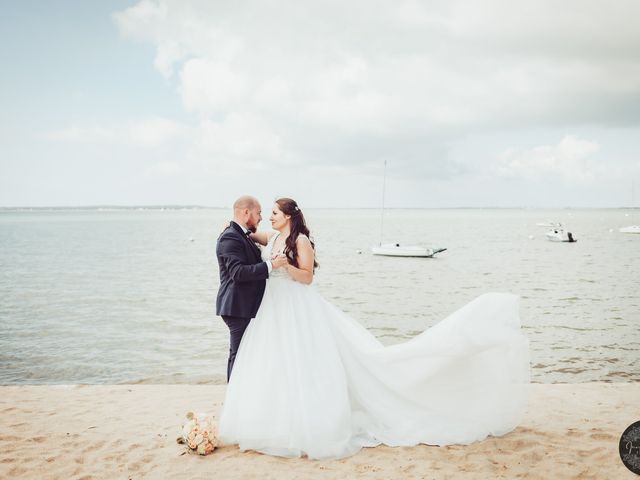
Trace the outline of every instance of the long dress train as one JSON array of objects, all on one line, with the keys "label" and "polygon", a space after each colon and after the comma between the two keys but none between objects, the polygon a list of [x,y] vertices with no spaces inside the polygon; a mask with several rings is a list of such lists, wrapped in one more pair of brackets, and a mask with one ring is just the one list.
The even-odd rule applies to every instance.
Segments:
[{"label": "long dress train", "polygon": [[[435,325],[407,342],[386,347],[361,325],[320,296],[313,286],[296,282],[283,270],[275,270],[269,278],[260,309],[245,332],[238,352],[219,421],[220,438],[223,442],[238,444],[242,450],[253,450],[285,457],[306,455],[314,459],[346,457],[362,448],[383,443],[390,446],[469,444],[491,435],[500,436],[514,429],[520,422],[526,406],[529,377],[529,343],[520,329],[517,295],[490,292],[480,296]],[[263,251],[263,259],[270,258],[275,234]]]}]

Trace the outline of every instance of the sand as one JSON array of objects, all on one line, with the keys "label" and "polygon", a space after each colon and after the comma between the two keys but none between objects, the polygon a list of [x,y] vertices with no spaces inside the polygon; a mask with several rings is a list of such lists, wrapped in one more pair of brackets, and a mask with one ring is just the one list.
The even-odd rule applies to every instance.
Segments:
[{"label": "sand", "polygon": [[353,457],[336,461],[311,461],[305,458],[283,459],[250,452],[240,452],[236,446],[224,446],[208,456],[185,454],[184,446],[175,442],[186,411],[218,413],[224,396],[225,385],[112,385],[0,386],[0,478],[111,479],[169,478],[200,479],[341,479],[352,478],[383,479],[510,479],[514,478],[549,479],[638,479],[621,462],[618,452],[619,438],[626,427],[640,418],[640,383],[587,383],[583,384],[532,384],[528,411],[521,425],[511,433],[467,446],[436,447],[423,445],[398,448],[380,447],[364,449]]}]

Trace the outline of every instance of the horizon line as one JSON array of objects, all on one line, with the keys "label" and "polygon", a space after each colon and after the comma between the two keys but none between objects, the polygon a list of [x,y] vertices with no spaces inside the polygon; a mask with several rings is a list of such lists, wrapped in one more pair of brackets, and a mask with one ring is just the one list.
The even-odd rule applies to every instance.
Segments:
[{"label": "horizon line", "polygon": [[[231,209],[233,206],[213,206],[193,204],[132,204],[128,205],[108,204],[91,204],[87,205],[61,205],[45,206],[41,205],[33,206],[0,206],[0,210],[87,210],[108,209],[119,210],[142,209],[158,210],[161,209],[205,209],[224,210]],[[483,206],[443,206],[437,207],[415,206],[384,207],[384,210],[391,210],[412,209],[416,210],[459,209],[627,209],[629,210],[640,209],[640,206],[573,206],[569,205],[561,206],[538,206],[534,205],[506,206],[487,205]],[[305,208],[310,209],[345,210],[381,210],[381,207],[366,207],[362,206],[354,207],[321,207],[316,206]]]}]

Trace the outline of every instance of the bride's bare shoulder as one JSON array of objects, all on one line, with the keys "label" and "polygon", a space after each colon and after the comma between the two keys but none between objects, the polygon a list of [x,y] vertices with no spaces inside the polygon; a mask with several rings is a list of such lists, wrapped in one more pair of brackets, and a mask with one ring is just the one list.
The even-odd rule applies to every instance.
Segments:
[{"label": "bride's bare shoulder", "polygon": [[296,243],[301,244],[310,244],[310,239],[304,234],[300,233],[296,239]]}]

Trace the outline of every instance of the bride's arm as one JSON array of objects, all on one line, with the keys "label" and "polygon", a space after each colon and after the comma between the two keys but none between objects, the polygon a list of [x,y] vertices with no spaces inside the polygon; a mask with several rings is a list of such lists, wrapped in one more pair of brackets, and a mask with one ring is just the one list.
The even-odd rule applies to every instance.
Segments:
[{"label": "bride's arm", "polygon": [[313,271],[314,259],[315,253],[308,238],[305,236],[300,235],[296,240],[298,253],[297,259],[298,263],[298,268],[288,263],[286,268],[293,279],[301,283],[308,284],[312,283],[314,274]]},{"label": "bride's arm", "polygon": [[252,241],[256,242],[262,245],[267,245],[267,244],[270,239],[275,233],[276,232],[270,231],[272,232],[267,232],[261,231],[263,232],[258,232],[252,233],[248,236],[250,237]]}]

